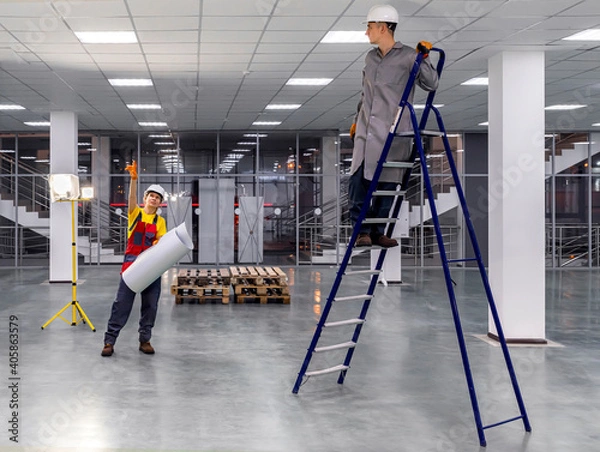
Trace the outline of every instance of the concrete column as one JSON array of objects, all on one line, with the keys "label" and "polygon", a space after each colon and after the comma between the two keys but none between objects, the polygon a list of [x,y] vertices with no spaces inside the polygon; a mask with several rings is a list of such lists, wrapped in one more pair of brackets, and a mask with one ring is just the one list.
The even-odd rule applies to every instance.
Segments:
[{"label": "concrete column", "polygon": [[[70,202],[55,202],[50,205],[50,269],[49,282],[71,282],[72,278],[72,218]],[[50,174],[78,174],[77,147],[78,130],[77,115],[72,112],[51,112],[50,143]],[[75,206],[75,219],[77,219],[77,206]]]},{"label": "concrete column", "polygon": [[[488,193],[489,217],[489,277],[505,336],[509,342],[545,342],[545,261],[544,238],[545,233],[544,206],[544,53],[540,51],[524,51],[520,52],[503,52],[490,58],[488,70],[489,168]],[[489,336],[497,336],[497,332],[490,314],[488,322]]]}]

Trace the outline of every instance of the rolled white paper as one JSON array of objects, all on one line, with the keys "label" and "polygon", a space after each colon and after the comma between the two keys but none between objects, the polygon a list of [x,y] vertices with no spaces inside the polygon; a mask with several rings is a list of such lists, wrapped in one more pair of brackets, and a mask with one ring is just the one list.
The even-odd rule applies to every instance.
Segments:
[{"label": "rolled white paper", "polygon": [[140,254],[133,263],[122,273],[122,277],[127,286],[133,291],[137,293],[141,292],[173,265],[193,249],[193,242],[185,226],[185,222],[175,228],[170,230],[159,240],[157,244],[149,248]]}]

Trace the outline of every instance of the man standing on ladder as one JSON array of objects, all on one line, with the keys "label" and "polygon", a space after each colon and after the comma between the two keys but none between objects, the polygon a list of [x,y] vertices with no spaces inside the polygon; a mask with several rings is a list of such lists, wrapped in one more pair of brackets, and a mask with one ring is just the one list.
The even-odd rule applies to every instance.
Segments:
[{"label": "man standing on ladder", "polygon": [[[355,120],[350,129],[350,135],[354,142],[349,189],[349,210],[353,226],[357,222],[372,179],[396,114],[398,106],[415,60],[417,52],[394,39],[394,32],[398,22],[398,11],[390,5],[379,5],[371,8],[367,16],[367,28],[366,33],[371,44],[377,45],[366,55],[362,81],[362,93],[357,109]],[[363,224],[356,242],[356,247],[377,245],[387,248],[398,246],[398,241],[385,235],[385,224]],[[431,91],[438,88],[438,74],[429,61],[424,59],[415,82],[424,90]],[[387,161],[403,162],[410,158],[412,148],[411,138],[395,138],[389,152]],[[381,174],[377,190],[395,190],[397,185],[401,183],[404,169],[396,168],[385,168]],[[367,215],[372,218],[388,218],[394,197],[374,197]],[[397,132],[412,131],[410,116],[406,110],[402,116]],[[418,48],[431,49],[431,42],[421,41]],[[414,92],[414,87],[407,102],[412,103]]]}]

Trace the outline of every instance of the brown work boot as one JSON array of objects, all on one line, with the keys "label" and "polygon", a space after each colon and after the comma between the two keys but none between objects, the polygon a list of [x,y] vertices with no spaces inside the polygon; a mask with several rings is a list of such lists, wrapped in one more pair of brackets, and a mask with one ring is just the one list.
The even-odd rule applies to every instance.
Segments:
[{"label": "brown work boot", "polygon": [[112,356],[114,352],[114,346],[111,344],[105,344],[104,348],[102,349],[101,356],[108,357],[108,356]]},{"label": "brown work boot", "polygon": [[355,246],[358,247],[365,247],[373,245],[370,237],[369,234],[365,233],[360,233],[357,238],[356,241]]},{"label": "brown work boot", "polygon": [[155,352],[154,348],[151,346],[150,342],[140,342],[139,350],[143,352],[145,354],[154,354]]},{"label": "brown work boot", "polygon": [[384,235],[381,235],[375,240],[374,241],[376,244],[384,248],[389,248],[398,246],[398,243],[396,239],[390,238]]}]

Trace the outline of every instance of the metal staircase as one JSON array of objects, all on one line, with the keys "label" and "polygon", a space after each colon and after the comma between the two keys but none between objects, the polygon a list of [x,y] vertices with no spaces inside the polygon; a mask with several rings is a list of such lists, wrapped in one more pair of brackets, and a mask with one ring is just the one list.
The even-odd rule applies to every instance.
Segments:
[{"label": "metal staircase", "polygon": [[[448,140],[440,113],[433,105],[435,91],[430,92],[420,122],[417,118],[413,106],[407,101],[424,55],[420,52],[417,56],[398,108],[398,112],[390,129],[378,165],[364,201],[361,213],[353,231],[349,244],[322,312],[298,375],[292,392],[296,394],[309,377],[338,373],[338,383],[343,384],[347,373],[372,301],[386,255],[386,249],[382,249],[373,270],[348,271],[348,266],[362,223],[382,222],[387,224],[386,235],[391,236],[406,190],[414,162],[418,158],[424,180],[437,239],[451,309],[478,435],[481,447],[486,445],[484,430],[521,419],[525,430],[531,431],[530,425],[487,276]],[[487,298],[488,306],[492,315],[520,414],[514,417],[487,425],[483,424],[476,393],[469,358],[450,271],[450,264],[476,260]],[[475,256],[467,259],[448,259],[439,220],[422,140],[425,136],[442,137],[445,150]],[[391,143],[397,137],[413,137],[414,141],[412,156],[407,162],[386,162]],[[377,191],[378,181],[383,168],[402,168],[406,169],[399,191]],[[372,196],[393,196],[395,200],[389,218],[365,218]],[[338,350],[345,351],[345,359],[340,363],[324,369],[308,370],[314,354],[325,353]],[[346,296],[337,296],[345,276],[354,279],[362,275],[370,277],[366,293]],[[355,302],[362,303],[357,316],[343,320],[329,321],[328,317],[336,305],[340,303],[347,305]],[[353,329],[350,340],[332,344],[319,345],[320,337],[337,328]],[[397,133],[397,129],[401,116],[406,113],[410,114],[413,131]],[[425,127],[430,112],[434,113],[437,121],[438,131],[426,131]],[[436,71],[441,75],[445,59],[444,51],[433,48],[433,52],[440,53]]]},{"label": "metal staircase", "polygon": [[[35,168],[22,162],[17,162],[12,155],[0,152],[0,165],[7,174],[19,174],[19,177],[0,177],[0,216],[5,218],[36,235],[41,239],[48,239],[50,232],[50,200],[47,180],[47,174],[41,173]],[[127,223],[126,214],[118,215],[113,207],[105,202],[94,200],[82,209],[78,209],[78,225],[79,233],[77,239],[78,251],[83,257],[85,263],[109,262],[116,263],[122,262],[124,246],[118,236],[122,235],[120,231],[105,227],[102,232],[110,237],[106,240],[101,240],[99,228],[92,225],[90,219],[94,218],[99,224],[111,225],[110,218],[121,217],[125,231]],[[2,247],[7,250],[14,247],[14,242],[10,241]]]}]

